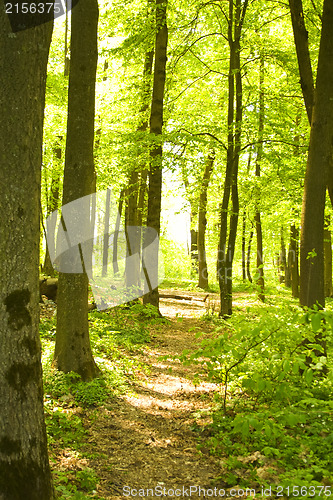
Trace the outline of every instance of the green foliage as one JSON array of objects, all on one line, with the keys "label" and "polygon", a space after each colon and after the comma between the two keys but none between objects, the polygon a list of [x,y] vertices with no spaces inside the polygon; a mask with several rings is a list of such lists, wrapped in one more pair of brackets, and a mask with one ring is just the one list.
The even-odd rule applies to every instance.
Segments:
[{"label": "green foliage", "polygon": [[103,378],[99,377],[87,382],[81,382],[77,383],[73,389],[72,389],[75,401],[85,407],[95,406],[99,406],[109,397],[108,389],[106,381]]},{"label": "green foliage", "polygon": [[61,407],[52,407],[51,404],[45,404],[45,417],[49,442],[50,444],[56,443],[61,446],[70,446],[73,448],[79,447],[86,433],[80,417],[68,411]]},{"label": "green foliage", "polygon": [[85,467],[84,469],[76,471],[75,473],[70,473],[63,471],[54,471],[53,476],[56,490],[60,499],[82,500],[92,498],[99,480],[95,472],[90,467]]},{"label": "green foliage", "polygon": [[[255,481],[266,484],[271,482],[260,476],[260,468],[272,465],[273,477],[279,469],[279,484],[305,486],[333,482],[333,466],[330,458],[333,450],[332,398],[333,394],[332,359],[319,354],[322,349],[321,343],[324,339],[331,347],[333,313],[329,311],[314,310],[305,312],[295,305],[284,303],[281,299],[269,305],[248,309],[245,314],[235,316],[227,321],[215,318],[216,329],[213,335],[198,334],[203,337],[200,348],[191,353],[186,351],[179,357],[185,363],[196,363],[209,380],[220,384],[220,393],[216,393],[216,406],[212,413],[213,422],[209,427],[210,439],[200,438],[202,447],[209,448],[211,453],[230,458],[223,461],[223,480],[228,487],[235,484],[250,485]],[[260,460],[245,461],[247,457],[259,451]]]}]

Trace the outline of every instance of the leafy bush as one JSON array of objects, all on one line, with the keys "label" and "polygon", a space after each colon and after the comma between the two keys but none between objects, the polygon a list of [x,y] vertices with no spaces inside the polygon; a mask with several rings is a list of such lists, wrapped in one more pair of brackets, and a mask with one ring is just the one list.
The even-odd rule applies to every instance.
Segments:
[{"label": "leafy bush", "polygon": [[[213,335],[200,334],[203,338],[200,348],[193,352],[186,351],[179,357],[183,363],[196,363],[209,380],[221,385],[221,395],[216,395],[217,405],[212,414],[213,422],[209,428],[210,439],[201,439],[202,445],[213,453],[234,458],[248,456],[260,450],[261,457],[265,464],[271,464],[275,472],[279,469],[279,481],[291,485],[327,484],[333,480],[333,465],[330,458],[333,447],[333,425],[330,417],[333,409],[333,374],[331,358],[323,356],[322,342],[326,341],[331,347],[332,341],[333,316],[331,312],[315,310],[305,312],[296,307],[286,307],[283,311],[283,318],[272,304],[269,308],[263,307],[254,313],[249,311],[246,319],[236,316],[227,321],[214,319],[216,326]],[[255,472],[262,464],[243,466],[249,470],[247,475],[233,471],[228,481],[237,485],[243,476],[243,483],[265,482],[263,478],[257,477]]]},{"label": "leafy bush", "polygon": [[99,406],[108,398],[108,390],[106,382],[103,378],[99,377],[87,382],[79,382],[72,386],[72,392],[74,396],[76,402],[80,404],[85,407],[94,406],[94,405]]}]

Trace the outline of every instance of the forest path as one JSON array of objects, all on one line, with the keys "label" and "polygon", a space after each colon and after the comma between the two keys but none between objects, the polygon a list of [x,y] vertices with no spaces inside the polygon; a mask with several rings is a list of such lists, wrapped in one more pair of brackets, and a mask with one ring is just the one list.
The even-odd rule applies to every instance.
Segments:
[{"label": "forest path", "polygon": [[[221,469],[218,458],[197,452],[197,433],[190,429],[195,422],[195,413],[207,409],[211,406],[214,395],[218,388],[215,384],[204,382],[195,387],[192,381],[196,366],[186,366],[175,360],[160,361],[160,356],[173,356],[179,354],[185,349],[195,348],[201,342],[195,336],[195,332],[200,331],[208,332],[213,328],[210,323],[201,319],[208,305],[203,299],[206,294],[198,292],[185,293],[194,297],[191,301],[186,300],[162,299],[160,309],[167,322],[151,328],[152,342],[138,358],[151,368],[149,373],[137,373],[130,393],[123,397],[111,400],[109,404],[100,409],[97,419],[91,423],[89,431],[89,448],[93,451],[105,454],[106,459],[91,460],[91,465],[97,471],[100,478],[97,496],[109,499],[118,499],[140,497],[139,489],[144,490],[144,497],[152,496],[152,492],[148,493],[147,489],[156,489],[155,498],[164,487],[170,496],[161,496],[165,498],[179,497],[184,498],[188,495],[190,486],[208,489],[214,488],[212,481],[219,476]],[[191,499],[202,498],[198,495],[192,488]],[[201,423],[209,423],[209,417],[199,419]],[[129,490],[133,490],[130,497]]]}]

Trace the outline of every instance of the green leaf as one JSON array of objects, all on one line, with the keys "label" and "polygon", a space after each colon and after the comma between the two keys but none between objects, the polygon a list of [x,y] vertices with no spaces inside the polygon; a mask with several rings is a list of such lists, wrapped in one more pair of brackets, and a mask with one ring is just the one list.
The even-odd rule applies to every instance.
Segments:
[{"label": "green leaf", "polygon": [[316,313],[311,316],[311,323],[313,331],[316,332],[320,329],[321,324],[322,316],[320,313]]},{"label": "green leaf", "polygon": [[310,384],[312,382],[314,374],[312,369],[310,368],[305,372],[304,373],[305,379],[308,384]]}]

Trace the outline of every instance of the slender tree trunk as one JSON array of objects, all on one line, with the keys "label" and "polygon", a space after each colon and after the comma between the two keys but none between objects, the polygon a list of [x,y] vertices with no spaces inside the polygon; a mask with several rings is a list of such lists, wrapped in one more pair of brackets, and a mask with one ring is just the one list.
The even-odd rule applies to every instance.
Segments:
[{"label": "slender tree trunk", "polygon": [[55,498],[48,459],[46,431],[44,417],[38,298],[40,225],[41,175],[43,126],[47,61],[52,31],[52,22],[13,34],[3,5],[0,11],[0,210],[2,215],[0,222],[0,396],[0,498],[4,500],[50,500]]},{"label": "slender tree trunk", "polygon": [[248,243],[247,252],[246,267],[246,271],[247,277],[250,283],[252,283],[252,278],[250,269],[251,255],[251,246],[254,233],[253,229],[251,229],[251,230]]},{"label": "slender tree trunk", "polygon": [[308,32],[305,26],[302,0],[289,0],[290,9],[295,45],[297,56],[300,75],[300,80],[304,101],[309,122],[311,125],[312,112],[314,100],[314,85],[312,68],[308,40]]},{"label": "slender tree trunk", "polygon": [[330,0],[324,0],[321,37],[318,61],[317,76],[311,127],[308,157],[305,179],[302,211],[300,257],[300,301],[303,306],[311,307],[315,304],[325,307],[324,278],[323,232],[324,222],[325,194],[328,176],[328,171],[331,160],[333,128],[333,67],[332,63],[333,55],[333,6]]},{"label": "slender tree trunk", "polygon": [[242,222],[242,280],[245,281],[246,279],[246,210],[243,211]]},{"label": "slender tree trunk", "polygon": [[287,266],[287,258],[285,241],[284,236],[284,228],[285,227],[281,226],[280,241],[280,249],[279,264],[279,268],[280,272],[279,279],[280,283],[284,283],[289,287],[290,285]]},{"label": "slender tree trunk", "polygon": [[329,228],[330,226],[330,217],[325,215],[324,238],[324,273],[325,293],[325,297],[332,297],[332,245],[331,232]]},{"label": "slender tree trunk", "polygon": [[[60,179],[59,166],[57,163],[61,161],[62,154],[62,150],[59,143],[54,149],[54,156],[57,162],[51,174],[51,183],[50,190],[49,194],[47,198],[47,216],[49,216],[53,211],[57,210],[59,205],[60,191]],[[46,243],[46,250],[45,254],[44,263],[42,267],[44,274],[51,277],[55,277],[55,271],[51,261],[48,246]],[[58,136],[59,141],[63,140],[62,136]],[[47,191],[47,185],[46,188]]]},{"label": "slender tree trunk", "polygon": [[[126,266],[125,270],[126,278],[126,288],[131,289],[139,286],[140,278],[140,262],[141,230],[138,216],[139,206],[138,208],[140,191],[139,172],[146,171],[146,163],[139,165],[139,170],[137,165],[133,166],[129,176],[127,192],[127,216],[125,226],[125,230],[127,245],[127,253],[130,258],[126,259]],[[145,57],[142,81],[142,100],[140,112],[140,122],[137,128],[138,133],[143,134],[147,132],[148,124],[149,98],[151,101],[151,79],[154,50],[148,50]],[[140,218],[141,223],[143,218]]]},{"label": "slender tree trunk", "polygon": [[[228,133],[227,162],[223,197],[221,207],[220,230],[218,264],[218,273],[220,292],[220,316],[224,317],[232,314],[232,268],[235,246],[239,210],[238,189],[238,167],[240,151],[242,114],[242,84],[240,68],[240,44],[241,32],[248,1],[236,0],[235,6],[233,0],[229,0],[228,38],[230,55],[228,83]],[[228,236],[228,213],[230,197],[232,205],[230,217],[230,227]]]},{"label": "slender tree trunk", "polygon": [[[168,32],[166,15],[167,11],[167,4],[166,0],[156,0],[156,24],[157,28],[155,46],[155,57],[153,89],[150,119],[150,133],[155,136],[155,144],[151,147],[150,156],[147,226],[153,228],[159,237],[160,233],[161,198],[162,192],[162,138],[163,116],[164,91],[166,75]],[[155,276],[147,276],[147,271],[145,259],[147,258],[145,248],[152,243],[149,231],[144,234],[144,246],[142,263],[144,272],[146,279],[145,294],[143,298],[144,305],[148,303],[158,308],[159,306],[159,296],[157,287],[152,289],[150,282],[157,282],[158,270],[158,246],[156,246],[154,253],[150,251],[150,256],[153,272]]]},{"label": "slender tree trunk", "polygon": [[206,257],[205,242],[205,236],[207,221],[206,217],[207,207],[207,195],[208,187],[213,168],[215,153],[212,149],[208,154],[208,155],[203,176],[199,199],[198,224],[198,235],[197,239],[198,255],[198,265],[199,277],[198,286],[203,289],[208,289],[208,273]]},{"label": "slender tree trunk", "polygon": [[102,270],[102,277],[106,277],[108,273],[108,267],[109,245],[109,237],[110,215],[110,198],[111,192],[108,187],[106,195],[105,212],[104,220],[103,243],[103,247]]},{"label": "slender tree trunk", "polygon": [[[95,178],[93,154],[94,138],[95,86],[97,59],[97,38],[98,6],[96,0],[80,0],[71,13],[71,56],[69,82],[68,117],[65,167],[63,189],[63,206],[95,191]],[[81,375],[82,379],[87,380],[96,376],[99,372],[92,355],[89,337],[88,312],[88,277],[85,271],[89,267],[81,260],[84,273],[79,274],[59,272],[56,344],[54,356],[54,364],[60,370],[66,372],[74,371]],[[84,220],[92,235],[90,215],[87,209],[87,214],[78,214],[79,220]],[[82,234],[87,233],[86,228],[82,228]]]},{"label": "slender tree trunk", "polygon": [[[264,89],[264,60],[262,54],[260,57],[259,80],[259,115],[258,138],[258,142],[256,160],[256,169],[255,174],[257,179],[259,180],[261,172],[261,165],[263,150],[263,136],[265,112]],[[255,218],[256,237],[257,245],[257,272],[258,276],[257,285],[259,290],[258,297],[261,301],[265,301],[264,288],[264,280],[263,257],[263,243],[262,232],[261,215],[259,206],[260,200],[260,188],[258,184],[257,194]]]},{"label": "slender tree trunk", "polygon": [[190,247],[191,265],[191,278],[195,278],[197,277],[199,272],[198,263],[198,233],[195,229],[191,229],[190,231],[191,243]]},{"label": "slender tree trunk", "polygon": [[123,208],[123,204],[125,192],[124,188],[120,193],[119,198],[118,205],[118,209],[117,213],[114,233],[113,242],[113,272],[115,276],[119,273],[118,258],[118,242],[120,225]]},{"label": "slender tree trunk", "polygon": [[292,296],[299,299],[299,277],[298,260],[298,256],[299,252],[298,247],[299,232],[295,224],[292,224],[290,230],[290,242],[288,256],[288,267],[291,284],[292,292]]}]

